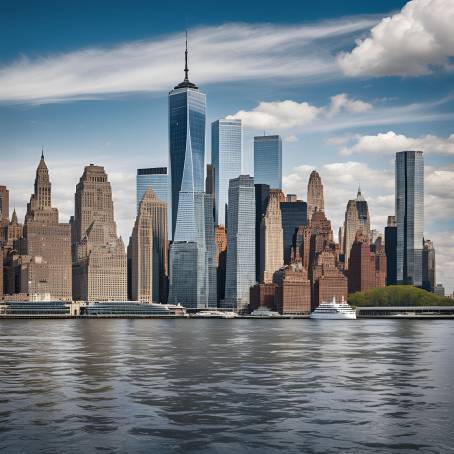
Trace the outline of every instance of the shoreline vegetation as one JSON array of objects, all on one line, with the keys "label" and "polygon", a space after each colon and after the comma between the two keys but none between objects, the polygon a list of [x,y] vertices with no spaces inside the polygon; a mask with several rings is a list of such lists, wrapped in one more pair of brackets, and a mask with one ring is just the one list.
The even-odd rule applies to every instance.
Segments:
[{"label": "shoreline vegetation", "polygon": [[414,287],[410,285],[395,285],[381,288],[375,288],[366,292],[357,292],[349,295],[348,300],[349,304],[354,307],[374,307],[403,306],[454,306],[454,300],[447,297],[443,297],[419,288]]}]

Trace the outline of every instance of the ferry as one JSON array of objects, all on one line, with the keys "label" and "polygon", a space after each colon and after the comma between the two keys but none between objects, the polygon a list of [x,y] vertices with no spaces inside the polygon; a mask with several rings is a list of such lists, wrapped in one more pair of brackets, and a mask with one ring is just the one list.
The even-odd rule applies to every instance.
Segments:
[{"label": "ferry", "polygon": [[254,310],[250,315],[256,317],[280,317],[280,315],[278,312],[272,311],[265,307],[258,307],[260,308]]},{"label": "ferry", "polygon": [[191,316],[191,317],[196,318],[220,318],[229,319],[236,318],[237,314],[234,312],[228,312],[212,310],[207,310],[205,311],[200,311],[192,315]]},{"label": "ferry", "polygon": [[322,302],[310,315],[310,319],[327,320],[335,320],[356,319],[356,311],[342,298],[341,302],[337,303],[335,298],[330,302]]}]

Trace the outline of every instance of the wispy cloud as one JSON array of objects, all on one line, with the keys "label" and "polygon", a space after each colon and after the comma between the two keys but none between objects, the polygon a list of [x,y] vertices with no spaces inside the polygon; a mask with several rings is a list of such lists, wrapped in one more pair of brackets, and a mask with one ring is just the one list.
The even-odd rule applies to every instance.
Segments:
[{"label": "wispy cloud", "polygon": [[[0,68],[0,102],[20,102],[43,103],[82,99],[95,99],[108,96],[136,92],[167,90],[183,76],[182,67],[184,34],[173,34],[160,38],[126,43],[110,48],[88,48],[68,53],[45,56],[35,59],[23,57],[12,64]],[[190,31],[190,75],[197,83],[204,84],[227,81],[275,78],[295,78],[300,82],[307,78],[329,77],[340,74],[335,58],[338,37],[354,35],[374,25],[378,19],[371,16],[339,19],[307,25],[271,25],[229,24],[218,26],[197,28]]]}]

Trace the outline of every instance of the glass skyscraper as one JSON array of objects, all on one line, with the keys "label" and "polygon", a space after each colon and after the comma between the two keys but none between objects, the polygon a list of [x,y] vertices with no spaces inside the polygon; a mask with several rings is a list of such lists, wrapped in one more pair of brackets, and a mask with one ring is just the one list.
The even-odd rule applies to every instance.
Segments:
[{"label": "glass skyscraper", "polygon": [[216,213],[216,224],[220,224],[225,225],[225,219],[226,207],[228,200],[228,189],[230,180],[236,178],[241,174],[242,166],[242,127],[241,120],[237,119],[221,119],[212,123],[211,128],[212,146],[211,157],[211,161],[214,168],[215,175],[214,179],[215,183]]},{"label": "glass skyscraper", "polygon": [[403,151],[396,153],[395,170],[395,202],[397,233],[397,283],[402,284],[408,284],[422,287],[422,262],[424,219],[424,163],[422,151]]},{"label": "glass skyscraper", "polygon": [[265,184],[269,185],[271,189],[282,189],[282,141],[280,135],[274,135],[268,136],[267,135],[254,137],[254,180],[256,184]]},{"label": "glass skyscraper", "polygon": [[255,194],[254,179],[248,175],[242,175],[237,178],[230,180],[228,203],[228,224],[227,228],[228,240],[226,270],[226,284],[224,306],[241,311],[246,308],[249,303],[249,288],[255,284]]},{"label": "glass skyscraper", "polygon": [[169,181],[167,171],[167,167],[159,167],[155,168],[146,168],[137,170],[136,183],[136,199],[137,209],[138,209],[141,201],[147,189],[151,188],[158,198],[163,202],[169,204],[168,196],[169,190]]},{"label": "glass skyscraper", "polygon": [[280,205],[282,220],[284,255],[284,264],[291,264],[291,258],[294,236],[296,232],[301,225],[307,225],[307,203],[302,201],[298,200],[294,202],[281,202]]},{"label": "glass skyscraper", "polygon": [[180,191],[189,192],[204,192],[204,164],[206,109],[206,95],[199,90],[197,86],[188,80],[187,55],[187,48],[185,53],[186,61],[184,81],[177,85],[169,94],[169,157],[171,185],[170,198],[172,214],[172,238],[174,238],[179,208]]}]

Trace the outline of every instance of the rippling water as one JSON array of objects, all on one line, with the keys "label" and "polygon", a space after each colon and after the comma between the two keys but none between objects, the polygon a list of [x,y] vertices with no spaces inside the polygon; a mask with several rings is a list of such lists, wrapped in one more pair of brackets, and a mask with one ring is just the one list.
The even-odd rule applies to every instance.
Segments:
[{"label": "rippling water", "polygon": [[81,453],[96,452],[119,453],[129,452],[152,453],[178,452],[261,453],[273,452],[338,453],[413,452],[436,453],[454,452],[454,323],[449,321],[376,320],[343,322],[300,320],[46,320],[18,321],[0,321],[0,453]]}]

